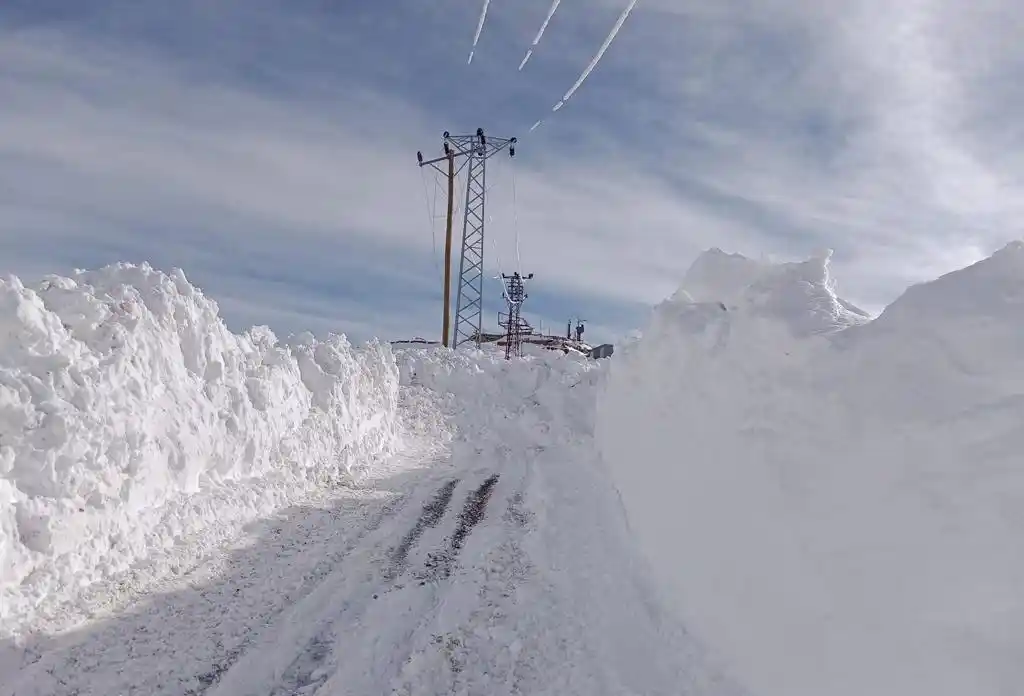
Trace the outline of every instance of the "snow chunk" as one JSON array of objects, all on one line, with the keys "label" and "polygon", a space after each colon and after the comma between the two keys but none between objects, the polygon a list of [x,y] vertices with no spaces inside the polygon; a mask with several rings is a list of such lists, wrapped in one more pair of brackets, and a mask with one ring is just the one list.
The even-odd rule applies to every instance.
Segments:
[{"label": "snow chunk", "polygon": [[667,302],[676,304],[709,303],[721,305],[724,310],[735,310],[785,324],[796,335],[827,333],[867,321],[867,314],[837,297],[829,267],[833,251],[827,250],[804,262],[775,264],[750,259],[738,254],[727,254],[718,249],[713,249],[699,256],[686,273],[681,287]]},{"label": "snow chunk", "polygon": [[123,570],[155,550],[212,525],[254,518],[306,491],[352,473],[354,467],[390,450],[394,438],[398,372],[389,347],[374,343],[356,351],[342,335],[319,342],[307,338],[283,346],[266,326],[239,335],[230,332],[219,316],[217,305],[189,283],[180,269],[166,275],[147,265],[120,264],[95,271],[78,271],[71,278],[52,276],[30,290],[17,278],[0,279],[0,596],[4,605],[2,629],[12,629],[30,617],[33,606],[49,594],[85,585]]},{"label": "snow chunk", "polygon": [[762,694],[998,694],[1011,692],[1023,682],[1024,589],[1024,475],[1018,463],[1024,443],[1024,335],[1020,330],[1024,292],[1024,244],[1014,243],[985,261],[909,290],[872,323],[834,296],[822,257],[799,264],[764,265],[713,253],[687,289],[658,307],[642,339],[611,361],[607,387],[598,406],[597,436],[616,479],[633,531],[689,628],[721,653],[752,692]]},{"label": "snow chunk", "polygon": [[769,263],[750,259],[740,254],[729,254],[718,248],[713,248],[698,256],[686,273],[680,291],[677,295],[685,292],[693,301],[701,302],[728,301],[738,295],[761,275],[773,267]]}]

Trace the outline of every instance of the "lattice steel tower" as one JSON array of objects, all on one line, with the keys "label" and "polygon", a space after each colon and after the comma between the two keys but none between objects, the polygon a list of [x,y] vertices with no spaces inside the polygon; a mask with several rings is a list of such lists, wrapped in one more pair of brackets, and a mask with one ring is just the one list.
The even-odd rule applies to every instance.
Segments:
[{"label": "lattice steel tower", "polygon": [[[448,346],[448,302],[452,224],[453,189],[456,172],[454,164],[456,159],[464,158],[457,171],[467,168],[467,177],[461,255],[458,275],[453,347],[469,342],[480,344],[482,326],[486,181],[486,160],[507,148],[510,156],[515,157],[516,138],[497,138],[486,136],[481,127],[472,135],[454,135],[444,132],[444,156],[425,161],[421,152],[417,154],[420,166],[431,166],[448,177],[448,220],[446,233],[445,302],[443,341]],[[436,165],[445,159],[448,164],[446,172]]]},{"label": "lattice steel tower", "polygon": [[499,318],[499,325],[506,329],[505,356],[508,361],[513,357],[521,357],[523,336],[532,332],[531,326],[521,317],[521,306],[528,296],[525,291],[524,281],[534,278],[532,273],[524,277],[516,272],[511,275],[503,275],[503,280],[508,281],[505,287],[505,298],[507,305],[507,313]]},{"label": "lattice steel tower", "polygon": [[466,194],[465,198],[461,257],[458,278],[454,331],[454,347],[458,348],[462,343],[473,342],[479,347],[482,327],[486,188],[486,160],[508,147],[510,156],[514,156],[516,139],[495,138],[486,136],[482,128],[478,128],[476,134],[471,136],[449,136],[448,142],[452,144],[457,152],[465,153],[468,158]]}]

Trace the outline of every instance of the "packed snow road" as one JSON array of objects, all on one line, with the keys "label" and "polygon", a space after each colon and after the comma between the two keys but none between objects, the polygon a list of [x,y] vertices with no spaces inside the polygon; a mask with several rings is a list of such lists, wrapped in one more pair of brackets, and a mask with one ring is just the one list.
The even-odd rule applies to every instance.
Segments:
[{"label": "packed snow road", "polygon": [[585,365],[516,369],[488,359],[472,381],[473,370],[442,362],[460,357],[406,361],[401,413],[408,435],[400,452],[357,486],[321,492],[318,499],[252,526],[244,538],[138,593],[120,608],[60,636],[29,639],[2,650],[0,696],[145,694],[227,696],[302,694],[731,694],[693,641],[666,619],[632,552],[615,490],[607,483],[589,432],[590,407],[573,410],[570,399],[590,386]]}]

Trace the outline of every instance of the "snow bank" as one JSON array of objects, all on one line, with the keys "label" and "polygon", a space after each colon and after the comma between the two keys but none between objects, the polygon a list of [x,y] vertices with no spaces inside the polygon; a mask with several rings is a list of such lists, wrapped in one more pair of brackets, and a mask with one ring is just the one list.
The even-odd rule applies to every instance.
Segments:
[{"label": "snow bank", "polygon": [[[492,426],[491,418],[479,417],[481,411],[493,411],[496,407],[513,412],[527,410],[539,405],[552,412],[564,415],[566,419],[558,426],[592,432],[595,387],[602,382],[606,363],[582,356],[547,350],[512,360],[504,360],[504,348],[484,347],[479,350],[465,350],[453,351],[441,348],[426,350],[396,349],[401,384],[426,389],[448,399],[449,421],[457,421],[464,428],[470,427],[482,430]],[[475,432],[473,436],[479,440],[483,432]],[[470,439],[469,434],[464,432],[459,438]],[[483,441],[492,441],[494,437],[485,437]]]},{"label": "snow bank", "polygon": [[698,260],[679,293],[658,307],[642,339],[614,358],[598,411],[598,438],[621,492],[634,533],[690,629],[731,660],[734,671],[752,692],[763,696],[1016,694],[1024,678],[1024,432],[1024,244],[1013,243],[986,261],[909,290],[873,321],[834,295],[826,254],[801,264],[766,264],[712,252]]},{"label": "snow bank", "polygon": [[218,315],[218,306],[190,284],[180,270],[168,275],[148,267],[123,264],[68,277],[49,277],[34,290],[14,278],[0,280],[0,591],[2,631],[18,627],[47,595],[67,592],[123,570],[152,552],[203,529],[250,520],[352,472],[353,467],[387,453],[394,441],[398,375],[390,348],[374,343],[356,351],[343,336],[319,342],[306,335],[282,346],[267,327],[254,328],[242,335],[231,334]]}]

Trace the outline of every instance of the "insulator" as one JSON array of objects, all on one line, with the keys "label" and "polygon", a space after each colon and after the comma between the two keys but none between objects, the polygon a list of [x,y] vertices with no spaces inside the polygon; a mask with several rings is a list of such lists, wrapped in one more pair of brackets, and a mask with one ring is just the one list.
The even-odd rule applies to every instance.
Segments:
[{"label": "insulator", "polygon": [[421,151],[417,151],[417,159],[420,164],[424,163],[423,162],[423,155]]}]

